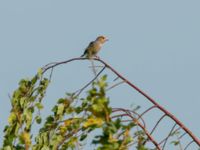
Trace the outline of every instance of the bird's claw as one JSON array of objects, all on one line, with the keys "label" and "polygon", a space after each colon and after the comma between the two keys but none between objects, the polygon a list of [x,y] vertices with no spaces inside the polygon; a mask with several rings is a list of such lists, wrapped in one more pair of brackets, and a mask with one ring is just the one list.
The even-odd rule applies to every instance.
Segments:
[{"label": "bird's claw", "polygon": [[100,57],[99,56],[95,56],[96,59],[100,59]]}]

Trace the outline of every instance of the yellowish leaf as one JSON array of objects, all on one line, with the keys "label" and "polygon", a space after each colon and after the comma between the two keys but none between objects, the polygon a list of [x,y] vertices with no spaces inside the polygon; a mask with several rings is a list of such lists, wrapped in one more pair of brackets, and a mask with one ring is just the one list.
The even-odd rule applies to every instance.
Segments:
[{"label": "yellowish leaf", "polygon": [[95,125],[97,126],[101,126],[103,123],[103,122],[102,118],[98,118],[90,117],[83,125],[83,127],[87,128],[87,127]]}]

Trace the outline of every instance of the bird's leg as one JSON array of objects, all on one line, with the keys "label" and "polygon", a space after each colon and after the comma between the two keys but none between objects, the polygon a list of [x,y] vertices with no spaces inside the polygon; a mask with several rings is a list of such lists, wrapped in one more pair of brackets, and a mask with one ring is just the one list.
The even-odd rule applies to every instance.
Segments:
[{"label": "bird's leg", "polygon": [[96,69],[95,68],[94,61],[95,60],[91,59],[92,69],[95,76],[97,75]]},{"label": "bird's leg", "polygon": [[95,57],[96,59],[100,59],[100,57],[96,55]]}]

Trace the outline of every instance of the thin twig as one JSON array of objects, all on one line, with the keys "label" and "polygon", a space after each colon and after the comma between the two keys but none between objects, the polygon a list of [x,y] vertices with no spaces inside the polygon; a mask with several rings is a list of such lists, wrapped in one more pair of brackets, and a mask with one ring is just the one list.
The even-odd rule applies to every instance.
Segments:
[{"label": "thin twig", "polygon": [[183,150],[183,148],[180,140],[177,134],[176,135],[178,142],[178,143],[180,150]]},{"label": "thin twig", "polygon": [[103,68],[105,66],[102,66],[98,65],[100,66],[94,65],[96,66],[89,66],[89,68],[95,67],[96,68]]},{"label": "thin twig", "polygon": [[50,74],[49,79],[50,83],[51,81],[53,73],[53,69],[55,68],[52,68]]},{"label": "thin twig", "polygon": [[152,135],[155,130],[161,121],[166,115],[165,113],[157,122],[153,129],[152,130],[150,134]]},{"label": "thin twig", "polygon": [[[78,90],[75,93],[77,93],[75,97],[79,96],[85,88],[87,88],[91,83],[94,82],[94,80],[96,80],[98,77],[105,70],[106,67],[104,66],[101,70],[101,71],[99,71],[99,73],[89,82],[85,86]],[[78,93],[77,92],[78,92]]]},{"label": "thin twig", "polygon": [[166,144],[168,140],[171,135],[171,134],[176,126],[178,124],[175,123],[168,135],[165,140],[165,141],[163,145],[163,150],[164,150]]},{"label": "thin twig", "polygon": [[[160,122],[166,115],[164,114],[157,122],[156,124],[150,133],[151,136],[159,124]],[[145,143],[143,144],[146,144],[147,140],[143,142]]]},{"label": "thin twig", "polygon": [[112,81],[115,81],[119,79],[119,76],[118,76]]},{"label": "thin twig", "polygon": [[156,106],[154,105],[144,111],[140,116],[142,116],[146,113],[150,111],[152,109],[156,108]]},{"label": "thin twig", "polygon": [[123,81],[121,81],[117,83],[105,90],[108,91],[117,86],[125,82]]},{"label": "thin twig", "polygon": [[185,132],[180,136],[177,138],[180,139],[184,137],[184,136],[188,134]]},{"label": "thin twig", "polygon": [[184,149],[184,150],[188,150],[187,149],[194,141],[192,139],[192,141],[188,143]]}]

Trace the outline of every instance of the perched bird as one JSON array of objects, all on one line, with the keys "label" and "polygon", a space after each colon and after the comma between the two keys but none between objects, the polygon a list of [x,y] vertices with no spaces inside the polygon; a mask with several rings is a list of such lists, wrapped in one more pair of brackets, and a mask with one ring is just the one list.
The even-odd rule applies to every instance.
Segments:
[{"label": "perched bird", "polygon": [[83,54],[82,56],[81,54],[81,57],[85,56],[90,59],[90,58],[97,57],[97,54],[101,48],[103,44],[107,41],[109,40],[104,36],[100,36],[98,37],[97,37],[95,41],[90,42],[88,46],[85,50]]}]

